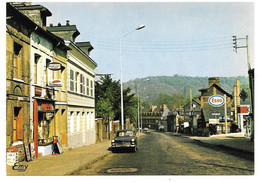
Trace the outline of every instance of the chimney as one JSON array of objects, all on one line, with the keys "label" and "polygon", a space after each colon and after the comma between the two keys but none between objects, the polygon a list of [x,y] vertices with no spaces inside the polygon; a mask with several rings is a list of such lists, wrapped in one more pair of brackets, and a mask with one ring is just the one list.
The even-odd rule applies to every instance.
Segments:
[{"label": "chimney", "polygon": [[214,84],[219,85],[217,86],[221,87],[220,80],[220,78],[218,77],[212,77],[208,78],[209,87]]},{"label": "chimney", "polygon": [[154,105],[151,106],[152,112],[154,112],[154,110],[158,107]]},{"label": "chimney", "polygon": [[239,97],[240,93],[240,80],[238,79],[236,79],[236,86],[237,92],[236,90],[237,98],[237,103],[236,101],[237,105],[240,105],[240,95]]},{"label": "chimney", "polygon": [[234,112],[235,117],[235,121],[234,121],[236,125],[237,123],[237,97],[240,97],[238,96],[237,95],[237,86],[234,86],[234,110],[235,114]]}]

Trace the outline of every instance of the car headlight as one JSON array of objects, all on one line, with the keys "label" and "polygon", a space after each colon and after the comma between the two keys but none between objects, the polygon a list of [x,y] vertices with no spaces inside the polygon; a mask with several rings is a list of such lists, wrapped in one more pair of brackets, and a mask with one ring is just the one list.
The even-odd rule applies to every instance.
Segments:
[{"label": "car headlight", "polygon": [[111,142],[114,143],[115,141],[113,138]]},{"label": "car headlight", "polygon": [[134,140],[136,139],[131,139],[132,142],[136,141]]}]

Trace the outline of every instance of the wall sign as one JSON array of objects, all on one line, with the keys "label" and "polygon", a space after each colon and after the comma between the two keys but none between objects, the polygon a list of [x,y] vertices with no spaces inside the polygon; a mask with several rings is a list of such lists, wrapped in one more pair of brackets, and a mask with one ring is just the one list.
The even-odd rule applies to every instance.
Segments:
[{"label": "wall sign", "polygon": [[42,88],[38,87],[35,87],[35,96],[41,96],[42,92]]},{"label": "wall sign", "polygon": [[57,62],[53,62],[49,63],[48,69],[49,68],[51,70],[56,71],[61,69],[61,64]]},{"label": "wall sign", "polygon": [[214,107],[219,107],[223,105],[224,105],[225,101],[225,98],[223,96],[219,95],[215,95],[211,96],[208,100],[209,104]]},{"label": "wall sign", "polygon": [[62,87],[62,80],[52,80],[49,82],[49,86],[54,87]]}]

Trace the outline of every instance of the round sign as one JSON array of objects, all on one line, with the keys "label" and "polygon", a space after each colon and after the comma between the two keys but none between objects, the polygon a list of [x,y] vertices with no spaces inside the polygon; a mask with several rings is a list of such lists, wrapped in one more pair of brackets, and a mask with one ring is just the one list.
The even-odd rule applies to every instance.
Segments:
[{"label": "round sign", "polygon": [[218,107],[222,106],[225,102],[225,98],[223,96],[219,95],[215,95],[211,96],[208,100],[209,104],[214,107]]}]

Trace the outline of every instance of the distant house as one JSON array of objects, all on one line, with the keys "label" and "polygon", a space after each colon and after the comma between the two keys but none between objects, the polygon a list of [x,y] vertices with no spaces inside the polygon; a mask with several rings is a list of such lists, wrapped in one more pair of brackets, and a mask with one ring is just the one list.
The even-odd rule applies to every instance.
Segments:
[{"label": "distant house", "polygon": [[182,131],[185,133],[189,133],[196,134],[197,132],[197,127],[199,122],[200,124],[201,120],[201,104],[199,99],[197,97],[196,99],[192,99],[192,102],[190,102],[184,106],[184,120],[181,122],[180,127],[181,131]]},{"label": "distant house", "polygon": [[151,107],[147,109],[143,109],[141,114],[142,118],[142,126],[143,128],[147,128],[157,130],[159,129],[159,125],[160,126],[164,128],[164,131],[166,127],[167,129],[167,124],[166,117],[164,117],[166,113],[164,114],[165,111],[168,111],[169,113],[169,110],[165,104],[163,106],[159,106],[159,107],[154,105],[150,106]]}]

